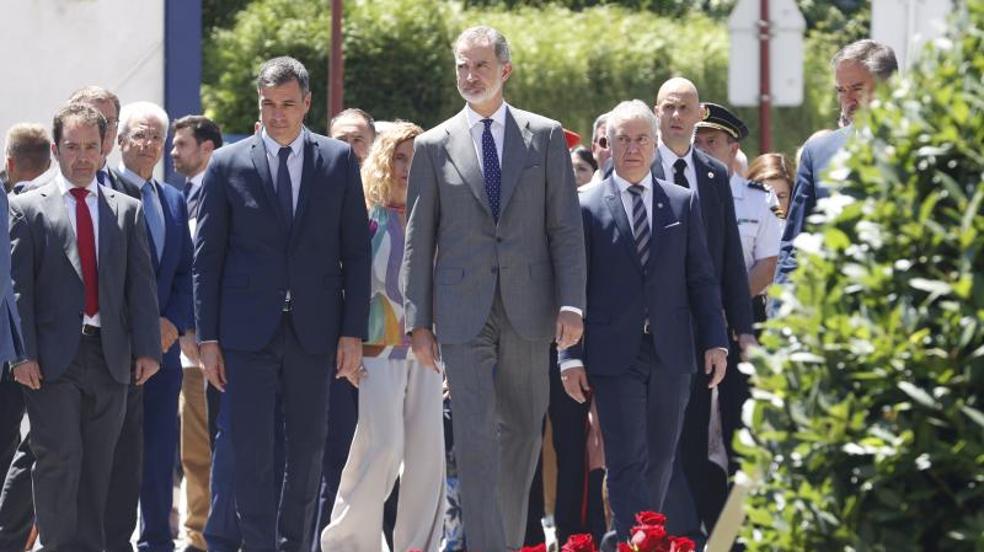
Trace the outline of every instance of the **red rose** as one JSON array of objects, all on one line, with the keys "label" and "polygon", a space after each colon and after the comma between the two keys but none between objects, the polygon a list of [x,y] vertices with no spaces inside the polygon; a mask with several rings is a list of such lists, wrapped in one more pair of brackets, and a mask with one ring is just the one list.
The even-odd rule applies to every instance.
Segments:
[{"label": "red rose", "polygon": [[669,552],[669,543],[665,529],[659,525],[645,525],[633,527],[631,533],[630,543],[639,552]]},{"label": "red rose", "polygon": [[519,552],[547,552],[547,548],[544,542],[533,546],[529,546],[521,548]]},{"label": "red rose", "polygon": [[685,537],[671,537],[671,547],[670,552],[695,552],[696,548],[694,541]]},{"label": "red rose", "polygon": [[575,535],[571,535],[561,549],[561,552],[598,552],[591,534],[577,534]]},{"label": "red rose", "polygon": [[635,552],[630,546],[629,544],[623,542],[619,542],[618,545],[617,552]]},{"label": "red rose", "polygon": [[635,517],[636,521],[639,525],[646,526],[656,525],[661,526],[665,526],[666,518],[664,514],[648,511],[638,513]]}]

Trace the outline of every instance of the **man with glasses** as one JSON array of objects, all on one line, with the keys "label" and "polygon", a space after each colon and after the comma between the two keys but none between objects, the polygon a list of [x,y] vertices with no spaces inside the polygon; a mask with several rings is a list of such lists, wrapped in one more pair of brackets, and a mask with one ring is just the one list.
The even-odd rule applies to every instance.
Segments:
[{"label": "man with glasses", "polygon": [[606,122],[608,113],[603,113],[595,119],[593,126],[591,150],[598,167],[593,176],[591,182],[599,182],[604,179],[605,173],[609,169],[608,165],[611,155],[609,147],[606,129]]}]

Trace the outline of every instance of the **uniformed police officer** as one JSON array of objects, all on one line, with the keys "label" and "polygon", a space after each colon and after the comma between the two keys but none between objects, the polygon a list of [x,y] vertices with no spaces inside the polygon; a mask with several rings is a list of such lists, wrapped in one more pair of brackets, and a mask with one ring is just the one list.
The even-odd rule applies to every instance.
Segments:
[{"label": "uniformed police officer", "polygon": [[[740,143],[748,134],[747,126],[734,114],[723,106],[707,102],[705,106],[705,118],[696,124],[695,146],[723,163],[729,170],[730,183],[746,269],[756,322],[765,321],[765,291],[772,281],[779,251],[782,223],[771,207],[777,203],[773,193],[760,183],[748,181],[733,170]],[[737,370],[738,357],[733,353],[729,358],[729,376],[719,388],[718,401],[720,416],[720,433],[727,456],[731,475],[737,468],[737,461],[732,446],[733,433],[741,426],[741,407],[750,394],[747,376]],[[711,435],[717,433],[712,422]]]}]

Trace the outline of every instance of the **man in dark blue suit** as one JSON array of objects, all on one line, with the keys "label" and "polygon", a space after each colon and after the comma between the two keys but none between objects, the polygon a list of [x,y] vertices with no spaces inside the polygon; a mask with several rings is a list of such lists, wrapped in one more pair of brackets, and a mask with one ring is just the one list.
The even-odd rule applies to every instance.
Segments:
[{"label": "man in dark blue suit", "polygon": [[142,522],[138,543],[141,550],[170,552],[174,548],[170,525],[173,496],[173,468],[178,436],[178,400],[182,379],[178,336],[193,326],[193,310],[191,268],[193,252],[185,202],[177,189],[157,181],[153,175],[154,168],[160,162],[169,126],[168,116],[162,108],[150,102],[137,102],[123,107],[120,113],[119,141],[122,161],[118,169],[119,182],[138,192],[144,210],[160,310],[161,345],[164,352],[161,370],[143,386],[131,386],[128,395],[126,420],[116,449],[106,520],[107,552],[131,551],[130,537],[135,527],[138,497]]},{"label": "man in dark blue suit", "polygon": [[[349,145],[307,131],[302,124],[311,102],[308,72],[297,60],[280,56],[262,64],[257,81],[262,132],[216,152],[204,177],[194,264],[195,310],[201,358],[209,383],[228,393],[232,443],[235,459],[236,501],[245,549],[260,551],[307,549],[310,538],[325,440],[327,388],[331,377],[359,378],[362,341],[367,331],[370,265],[368,223],[357,160]],[[270,499],[275,493],[274,443],[278,394],[286,427],[284,484],[279,503]]]},{"label": "man in dark blue suit", "polygon": [[708,252],[697,193],[656,178],[649,169],[656,154],[657,120],[645,103],[637,100],[620,103],[608,116],[608,135],[615,172],[601,183],[587,187],[580,195],[588,267],[587,300],[584,342],[559,353],[564,389],[578,402],[585,402],[587,392],[594,391],[605,441],[609,494],[619,539],[626,540],[637,511],[663,509],[693,376],[699,363],[708,379],[706,386],[715,387],[725,375],[727,354],[727,338],[721,310],[720,292]]},{"label": "man in dark blue suit", "polygon": [[786,283],[790,274],[797,266],[793,241],[803,231],[807,218],[815,208],[817,200],[827,196],[830,192],[820,179],[831,159],[841,150],[848,139],[855,134],[854,119],[857,112],[869,104],[874,95],[876,86],[890,77],[898,70],[898,63],[891,47],[869,39],[863,39],[840,49],[831,60],[835,78],[835,88],[841,108],[841,120],[849,123],[839,130],[807,141],[802,150],[791,202],[780,247],[775,282]]}]

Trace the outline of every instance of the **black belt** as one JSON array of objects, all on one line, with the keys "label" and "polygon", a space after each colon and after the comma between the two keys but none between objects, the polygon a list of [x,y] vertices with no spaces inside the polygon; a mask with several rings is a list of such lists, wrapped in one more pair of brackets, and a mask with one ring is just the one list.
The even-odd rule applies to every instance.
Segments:
[{"label": "black belt", "polygon": [[95,336],[99,335],[101,330],[99,326],[96,326],[88,324],[83,324],[81,332],[83,336]]}]

